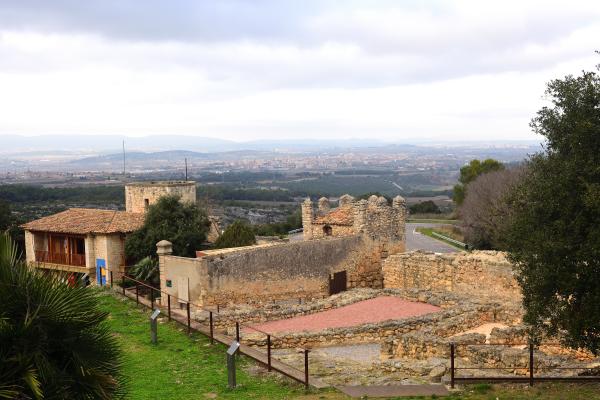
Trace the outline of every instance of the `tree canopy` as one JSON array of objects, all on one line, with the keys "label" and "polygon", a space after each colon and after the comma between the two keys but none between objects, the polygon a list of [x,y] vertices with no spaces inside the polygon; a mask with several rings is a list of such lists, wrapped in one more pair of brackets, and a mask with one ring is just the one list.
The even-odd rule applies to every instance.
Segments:
[{"label": "tree canopy", "polygon": [[515,167],[482,174],[469,184],[469,188],[464,201],[460,209],[461,225],[465,241],[470,248],[503,250],[503,236],[505,224],[508,223],[511,212],[511,206],[508,201],[512,188],[517,185],[524,171],[524,167]]},{"label": "tree canopy", "polygon": [[247,224],[238,220],[229,225],[215,243],[215,248],[225,248],[245,246],[252,245],[256,243],[255,235],[251,227]]},{"label": "tree canopy", "polygon": [[8,230],[12,225],[12,223],[11,210],[8,202],[1,200],[0,201],[0,232],[2,232]]},{"label": "tree canopy", "polygon": [[454,186],[453,199],[459,207],[463,202],[466,195],[467,185],[476,179],[480,175],[490,172],[504,169],[504,165],[499,161],[492,159],[487,159],[483,161],[474,158],[468,165],[464,166],[460,169],[459,184]]},{"label": "tree canopy", "polygon": [[596,72],[585,72],[580,76],[571,76],[551,81],[547,87],[546,94],[552,104],[541,109],[531,123],[533,130],[547,139],[543,152],[532,157],[528,163],[528,171],[511,196],[513,214],[505,235],[511,260],[518,266],[520,283],[524,293],[525,321],[551,334],[562,333],[567,344],[573,347],[584,347],[598,354],[600,347],[600,223],[600,120],[600,79]]},{"label": "tree canopy", "polygon": [[418,213],[423,214],[430,213],[437,214],[441,213],[440,208],[431,200],[428,200],[414,204],[409,207],[409,211],[413,214],[417,214]]},{"label": "tree canopy", "polygon": [[125,251],[128,259],[136,263],[147,257],[154,257],[156,253],[156,243],[162,240],[169,240],[173,246],[173,254],[178,256],[195,257],[195,253],[205,241],[209,226],[207,213],[196,204],[190,203],[181,203],[179,196],[163,196],[154,204],[149,207],[145,217],[144,225],[128,237],[125,244]]}]

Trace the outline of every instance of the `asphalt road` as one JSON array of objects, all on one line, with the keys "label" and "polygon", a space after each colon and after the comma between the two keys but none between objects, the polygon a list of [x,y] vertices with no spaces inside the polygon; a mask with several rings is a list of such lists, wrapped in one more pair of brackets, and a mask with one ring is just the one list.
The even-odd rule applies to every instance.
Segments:
[{"label": "asphalt road", "polygon": [[444,243],[444,242],[437,240],[416,232],[416,227],[434,227],[442,224],[428,223],[406,223],[406,251],[419,250],[441,253],[449,253],[458,251],[458,249]]}]

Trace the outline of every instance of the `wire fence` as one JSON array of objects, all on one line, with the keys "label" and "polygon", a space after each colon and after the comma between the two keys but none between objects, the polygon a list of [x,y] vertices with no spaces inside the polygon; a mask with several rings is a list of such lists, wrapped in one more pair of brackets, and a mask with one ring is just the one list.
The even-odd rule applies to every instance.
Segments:
[{"label": "wire fence", "polygon": [[[303,384],[308,388],[309,384],[309,348],[299,348],[304,358],[304,366],[303,370],[273,357],[272,352],[273,348],[272,344],[274,339],[284,340],[285,339],[270,332],[264,331],[252,325],[235,321],[235,337],[231,337],[226,334],[215,331],[215,326],[220,313],[219,305],[212,309],[201,306],[179,297],[123,274],[120,285],[122,294],[127,297],[136,300],[136,304],[145,306],[151,309],[159,308],[166,309],[168,321],[175,321],[186,326],[188,335],[193,331],[198,332],[208,337],[211,343],[218,342],[228,345],[234,340],[242,344],[242,333],[252,331],[266,336],[266,353],[259,350],[255,347],[245,346],[240,346],[240,352],[266,366],[269,371],[276,371]],[[192,307],[198,312],[208,313],[208,325],[203,325],[197,321],[192,319]],[[181,315],[180,311],[173,307],[173,301],[185,305],[184,315]],[[157,297],[166,298],[166,306],[156,304]],[[144,291],[149,291],[150,297],[149,301],[143,297]],[[113,288],[113,274],[110,270],[110,287]],[[126,283],[131,283],[128,288]],[[228,317],[227,322],[232,321]]]}]

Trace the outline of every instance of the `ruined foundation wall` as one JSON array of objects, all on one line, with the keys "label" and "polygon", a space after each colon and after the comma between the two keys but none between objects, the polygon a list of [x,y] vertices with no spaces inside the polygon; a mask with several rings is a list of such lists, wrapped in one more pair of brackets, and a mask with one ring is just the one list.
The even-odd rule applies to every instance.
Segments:
[{"label": "ruined foundation wall", "polygon": [[470,253],[461,252],[445,254],[438,254],[417,251],[392,255],[385,260],[383,267],[384,287],[389,288],[415,288],[431,290],[440,290],[452,292],[471,293],[478,296],[509,299],[518,302],[521,296],[521,291],[516,279],[512,264],[507,261],[505,253],[492,251],[477,251]]}]

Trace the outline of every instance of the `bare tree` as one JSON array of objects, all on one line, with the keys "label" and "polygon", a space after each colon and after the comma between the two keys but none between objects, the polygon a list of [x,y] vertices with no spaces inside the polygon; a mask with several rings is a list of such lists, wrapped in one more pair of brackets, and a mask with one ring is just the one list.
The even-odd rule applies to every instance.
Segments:
[{"label": "bare tree", "polygon": [[498,249],[502,248],[501,232],[504,225],[510,218],[511,207],[508,201],[507,197],[511,189],[519,180],[524,172],[523,166],[482,174],[469,184],[467,194],[462,205],[459,210],[459,214],[462,220],[462,224],[465,241],[472,247],[482,249]]}]

